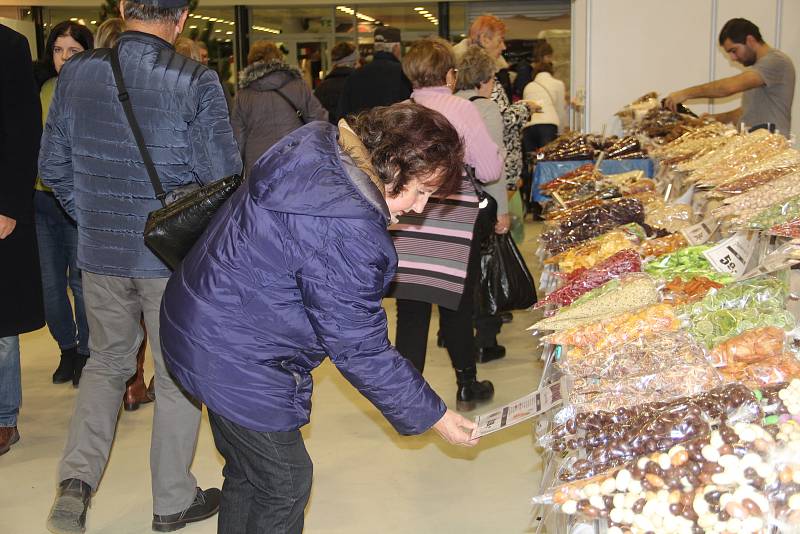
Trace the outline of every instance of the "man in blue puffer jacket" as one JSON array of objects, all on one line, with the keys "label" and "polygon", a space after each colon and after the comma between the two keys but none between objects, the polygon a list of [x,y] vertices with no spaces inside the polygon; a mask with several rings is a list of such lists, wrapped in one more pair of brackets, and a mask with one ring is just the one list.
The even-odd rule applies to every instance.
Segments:
[{"label": "man in blue puffer jacket", "polygon": [[[161,355],[159,336],[159,308],[170,270],[144,246],[143,231],[148,213],[160,207],[122,107],[109,60],[110,49],[98,49],[74,56],[63,67],[43,135],[39,163],[40,175],[78,225],[78,265],[82,271],[85,303],[90,330],[90,357],[84,370],[66,447],[59,469],[60,489],[47,525],[52,532],[84,532],[87,505],[92,490],[96,490],[108,459],[125,384],[136,371],[136,355],[142,340],[140,317],[143,313],[155,365],[156,402],[151,443],[151,464],[154,531],[170,531],[217,513],[219,489],[200,490],[189,469],[193,459],[201,412],[170,377]],[[218,75],[200,64],[175,53],[172,45],[186,23],[188,0],[141,0],[137,3],[123,1],[120,6],[128,30],[120,36],[117,46],[123,77],[139,125],[165,191],[193,182],[207,183],[241,171],[241,162]]]},{"label": "man in blue puffer jacket", "polygon": [[433,427],[449,442],[469,446],[472,422],[451,411],[405,358],[390,344],[381,299],[396,270],[398,258],[386,225],[405,210],[421,211],[432,192],[452,190],[460,182],[464,151],[458,134],[442,114],[411,103],[376,108],[357,117],[350,129],[342,120],[338,129],[327,122],[313,122],[293,132],[277,143],[256,162],[247,181],[223,207],[167,285],[162,308],[162,342],[165,360],[185,388],[208,406],[214,440],[226,463],[218,532],[228,534],[298,534],[303,528],[303,510],[310,494],[312,465],[298,429],[309,422],[313,371],[327,355],[345,378],[376,406],[400,434],[419,434]]}]

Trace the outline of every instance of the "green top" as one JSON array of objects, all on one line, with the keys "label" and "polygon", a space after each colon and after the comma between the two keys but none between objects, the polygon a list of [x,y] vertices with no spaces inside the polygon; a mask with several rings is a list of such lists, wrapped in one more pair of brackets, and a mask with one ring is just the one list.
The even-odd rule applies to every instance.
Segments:
[{"label": "green top", "polygon": [[[40,91],[40,97],[42,113],[42,125],[45,125],[57,83],[57,77],[53,77],[46,81],[43,85]],[[35,187],[36,190],[47,192],[51,192],[53,191],[42,182],[41,177],[37,176]]]}]

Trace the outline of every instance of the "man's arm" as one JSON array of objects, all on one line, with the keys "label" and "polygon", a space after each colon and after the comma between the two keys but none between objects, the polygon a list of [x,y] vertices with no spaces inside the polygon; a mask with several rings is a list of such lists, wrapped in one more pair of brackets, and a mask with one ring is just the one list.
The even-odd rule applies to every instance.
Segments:
[{"label": "man's arm", "polygon": [[716,120],[722,123],[728,123],[737,126],[740,122],[741,117],[743,112],[741,107],[732,110],[727,112],[709,115]]},{"label": "man's arm", "polygon": [[200,97],[198,112],[194,122],[193,127],[200,136],[191,136],[194,144],[194,154],[199,156],[192,162],[196,174],[204,184],[235,174],[242,172],[242,160],[240,151],[236,141],[229,117],[227,104],[219,78],[214,71],[208,70],[199,77],[198,84],[198,93]]},{"label": "man's arm", "polygon": [[722,98],[764,85],[764,80],[758,72],[752,69],[748,69],[740,74],[703,84],[691,87],[678,91],[672,93],[665,98],[664,106],[675,112],[677,105],[691,99],[702,98]]},{"label": "man's arm", "polygon": [[0,160],[4,166],[0,181],[0,239],[4,239],[13,232],[18,219],[30,216],[30,208],[36,171],[36,159],[41,131],[41,111],[33,74],[30,51],[27,42],[21,35],[2,53],[4,65],[0,80],[0,115],[2,122],[0,129],[3,133]]}]

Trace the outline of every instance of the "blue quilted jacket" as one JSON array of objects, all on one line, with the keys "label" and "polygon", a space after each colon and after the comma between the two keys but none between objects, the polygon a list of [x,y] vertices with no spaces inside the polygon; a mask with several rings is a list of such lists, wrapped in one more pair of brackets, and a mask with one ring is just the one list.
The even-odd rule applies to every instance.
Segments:
[{"label": "blue quilted jacket", "polygon": [[[96,49],[74,56],[63,66],[43,135],[39,160],[39,174],[79,226],[78,267],[94,273],[137,278],[169,277],[170,270],[147,249],[143,241],[143,230],[148,213],[160,207],[121,105],[108,58],[109,49]],[[163,186],[167,191],[191,182],[206,183],[241,171],[241,158],[230,123],[224,94],[216,74],[202,65],[176,53],[169,43],[153,35],[136,32],[124,32],[119,39],[120,62],[134,111]]]},{"label": "blue quilted jacket", "polygon": [[381,298],[396,269],[397,256],[387,229],[389,213],[381,192],[338,146],[337,128],[326,122],[313,122],[285,136],[256,162],[248,180],[219,211],[201,239],[169,281],[163,299],[161,317],[162,350],[168,366],[183,386],[215,412],[254,431],[293,431],[308,422],[311,405],[312,381],[311,372],[327,355],[347,380],[372,402],[401,434],[423,433],[444,414],[445,405],[415,369],[390,345]]}]

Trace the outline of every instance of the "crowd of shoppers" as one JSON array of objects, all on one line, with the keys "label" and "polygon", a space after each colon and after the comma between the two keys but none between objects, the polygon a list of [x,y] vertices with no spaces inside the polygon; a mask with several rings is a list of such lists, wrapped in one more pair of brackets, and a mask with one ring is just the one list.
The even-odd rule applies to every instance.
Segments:
[{"label": "crowd of shoppers", "polygon": [[[465,412],[494,397],[494,384],[477,378],[477,363],[502,357],[497,340],[500,317],[475,317],[473,310],[481,241],[492,232],[510,232],[509,191],[517,187],[521,165],[521,129],[539,105],[528,101],[511,104],[499,83],[505,28],[500,18],[478,17],[467,40],[456,47],[439,38],[419,40],[403,55],[400,31],[386,26],[376,28],[373,61],[357,69],[357,50],[348,42],[332,49],[332,70],[314,93],[271,41],[254,42],[231,105],[216,72],[207,68],[208,48],[181,36],[188,15],[187,0],[121,2],[121,18],[103,22],[95,37],[82,25],[66,21],[51,29],[44,65],[33,68],[25,38],[0,25],[4,64],[18,66],[0,73],[2,120],[14,124],[15,136],[3,136],[2,163],[15,177],[0,184],[0,252],[19,259],[0,266],[0,297],[20,303],[0,310],[0,455],[20,438],[15,424],[20,404],[19,334],[47,325],[62,352],[53,381],[80,384],[58,475],[58,489],[46,526],[56,534],[85,532],[88,506],[108,463],[121,403],[128,410],[155,399],[150,456],[154,531],[171,531],[219,513],[219,533],[301,532],[313,469],[299,430],[310,418],[311,373],[326,357],[376,406],[401,435],[435,430],[450,444],[472,446],[473,423],[449,408],[422,377],[433,303],[439,307],[439,333],[453,365],[457,385],[456,408]],[[173,273],[144,245],[143,230],[148,214],[160,207],[122,104],[130,101],[159,178],[167,192],[189,184],[206,184],[233,174],[245,174],[245,182],[220,211],[185,260]],[[215,444],[225,460],[223,489],[199,489],[191,470],[203,403],[208,407]],[[387,293],[397,298],[397,348],[391,345],[381,300]],[[144,357],[147,337],[156,374],[149,390],[144,385]],[[111,65],[116,56],[126,88],[118,87]],[[487,208],[479,201],[485,194],[495,200]]]}]

